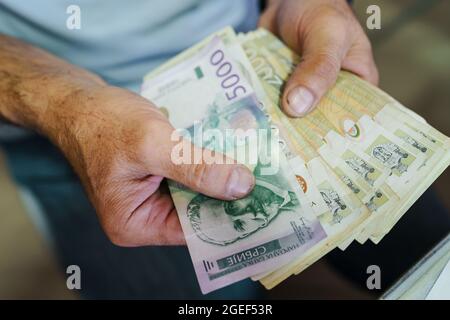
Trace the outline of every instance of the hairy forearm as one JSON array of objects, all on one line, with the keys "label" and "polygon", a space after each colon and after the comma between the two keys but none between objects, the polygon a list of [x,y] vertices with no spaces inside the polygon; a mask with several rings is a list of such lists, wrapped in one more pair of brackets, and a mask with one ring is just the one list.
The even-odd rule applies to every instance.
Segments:
[{"label": "hairy forearm", "polygon": [[0,119],[4,120],[17,125],[35,130],[45,135],[50,135],[56,128],[59,122],[58,117],[68,111],[66,101],[82,92],[105,84],[98,76],[62,60],[38,48],[13,38],[0,34]]}]

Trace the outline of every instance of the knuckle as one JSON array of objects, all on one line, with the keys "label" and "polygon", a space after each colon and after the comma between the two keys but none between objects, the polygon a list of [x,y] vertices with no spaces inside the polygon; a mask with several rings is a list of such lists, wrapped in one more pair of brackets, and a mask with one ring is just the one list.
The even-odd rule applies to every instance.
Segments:
[{"label": "knuckle", "polygon": [[329,19],[343,21],[347,21],[348,15],[347,11],[342,10],[334,5],[335,4],[328,3],[324,3],[324,4],[317,6],[313,7],[313,8],[310,13],[312,18],[317,20],[318,19],[331,20]]},{"label": "knuckle", "polygon": [[373,84],[377,84],[379,79],[379,74],[375,63],[371,55],[367,56],[365,56],[357,66],[356,72],[363,78],[373,83]]},{"label": "knuckle", "polygon": [[107,235],[110,241],[115,245],[121,247],[126,247],[130,246],[130,245],[126,239],[122,234],[111,232],[106,232]]},{"label": "knuckle", "polygon": [[[133,245],[130,240],[123,225],[123,221],[119,221],[121,220],[115,217],[118,217],[110,212],[108,212],[108,218],[100,219],[105,233],[109,240],[115,245],[121,247],[129,247]],[[100,214],[100,217],[105,216],[105,215]]]},{"label": "knuckle", "polygon": [[341,62],[339,58],[334,55],[330,53],[321,53],[316,56],[317,62],[315,65],[315,75],[325,82],[327,84],[332,83],[335,79],[340,67]]},{"label": "knuckle", "polygon": [[194,165],[190,173],[189,180],[193,187],[199,189],[205,186],[207,183],[209,179],[211,171],[211,166],[202,163],[203,164]]},{"label": "knuckle", "polygon": [[109,230],[105,231],[108,238],[114,245],[121,247],[130,247],[134,246],[134,244],[129,238],[126,233],[119,229],[111,229],[113,230]]},{"label": "knuckle", "polygon": [[165,141],[166,137],[165,134],[170,130],[165,122],[160,119],[150,118],[140,126],[139,135],[136,139],[137,143],[135,150],[137,160],[145,159],[148,167],[155,168],[157,167],[170,168],[171,163],[160,162],[165,158],[163,156],[167,150],[166,151],[167,144],[162,144],[161,141]]},{"label": "knuckle", "polygon": [[155,137],[157,137],[161,129],[159,127],[159,123],[153,119],[150,118],[140,123],[138,122],[137,126],[141,128],[141,134],[143,139],[139,142],[143,143],[142,147],[146,147],[154,145],[154,141]]},{"label": "knuckle", "polygon": [[362,77],[368,79],[372,79],[374,75],[375,71],[373,67],[369,64],[368,63],[364,63],[359,66],[359,72]]},{"label": "knuckle", "polygon": [[373,49],[371,41],[369,39],[365,33],[361,29],[361,33],[359,37],[359,41],[360,45],[363,49],[364,50],[368,52],[372,52]]},{"label": "knuckle", "polygon": [[146,134],[147,136],[154,137],[158,135],[164,127],[166,124],[166,122],[161,119],[156,118],[152,117],[148,117],[150,118],[144,123]]},{"label": "knuckle", "polygon": [[369,73],[365,76],[367,80],[369,80],[372,84],[377,85],[378,85],[379,81],[379,75],[378,71],[376,67],[371,67]]}]

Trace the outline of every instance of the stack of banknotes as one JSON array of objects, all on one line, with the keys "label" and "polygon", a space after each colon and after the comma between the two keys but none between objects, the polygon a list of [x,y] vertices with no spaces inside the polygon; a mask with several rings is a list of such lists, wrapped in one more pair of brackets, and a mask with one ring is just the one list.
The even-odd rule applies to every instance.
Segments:
[{"label": "stack of banknotes", "polygon": [[145,76],[141,94],[160,108],[183,138],[201,147],[220,152],[246,165],[252,170],[256,178],[255,188],[246,198],[234,201],[222,201],[194,192],[175,182],[169,184],[202,292],[207,293],[249,277],[270,289],[292,275],[299,273],[337,247],[344,250],[355,240],[362,244],[369,240],[377,244],[450,163],[450,139],[432,127],[422,118],[379,89],[348,72],[341,71],[335,85],[320,102],[315,110],[303,118],[290,118],[280,110],[280,98],[284,85],[300,58],[272,34],[263,29],[245,34],[237,34],[229,27],[212,35]]}]

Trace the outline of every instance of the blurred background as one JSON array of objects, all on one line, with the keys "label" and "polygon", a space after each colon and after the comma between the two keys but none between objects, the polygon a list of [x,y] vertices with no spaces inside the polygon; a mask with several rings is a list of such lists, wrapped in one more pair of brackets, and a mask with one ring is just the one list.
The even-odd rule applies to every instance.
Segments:
[{"label": "blurred background", "polygon": [[[364,27],[367,16],[366,10],[369,5],[376,4],[381,7],[381,30],[367,31],[373,43],[375,57],[380,71],[380,87],[408,107],[420,114],[433,126],[450,137],[450,20],[448,16],[450,12],[450,0],[399,0],[395,1],[357,0],[354,4],[355,11]],[[28,216],[17,190],[10,178],[0,150],[0,299],[78,299],[76,293],[69,291],[66,286],[66,275],[58,264],[51,248],[44,236],[37,232],[38,221]],[[335,272],[324,261],[320,261],[299,275],[291,278],[268,293],[271,298],[373,299],[377,297],[358,288]],[[433,185],[446,207],[450,209],[450,170],[447,170]]]}]

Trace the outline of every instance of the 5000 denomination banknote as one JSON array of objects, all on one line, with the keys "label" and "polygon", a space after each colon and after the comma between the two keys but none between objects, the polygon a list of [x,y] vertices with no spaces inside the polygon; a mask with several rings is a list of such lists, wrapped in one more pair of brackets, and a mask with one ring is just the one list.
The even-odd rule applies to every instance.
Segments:
[{"label": "5000 denomination banknote", "polygon": [[[170,184],[171,193],[184,231],[197,276],[203,293],[208,292],[259,273],[270,270],[299,256],[322,239],[325,235],[318,220],[310,210],[304,210],[300,201],[302,192],[281,151],[265,152],[269,147],[275,145],[279,138],[260,107],[262,99],[255,94],[249,78],[242,70],[243,61],[235,61],[220,37],[213,37],[200,48],[193,50],[191,55],[169,67],[155,76],[147,76],[142,95],[162,108],[175,128],[184,128],[183,137],[202,147],[207,147],[233,158],[251,143],[257,143],[257,163],[245,163],[253,172],[256,178],[256,185],[250,195],[242,199],[233,201],[220,201],[191,191],[174,183]],[[247,131],[266,132],[262,139],[257,135],[238,143],[239,139],[226,139],[226,143],[195,136],[195,132],[215,131],[214,137],[221,133],[229,138],[229,129],[243,129]]]}]

